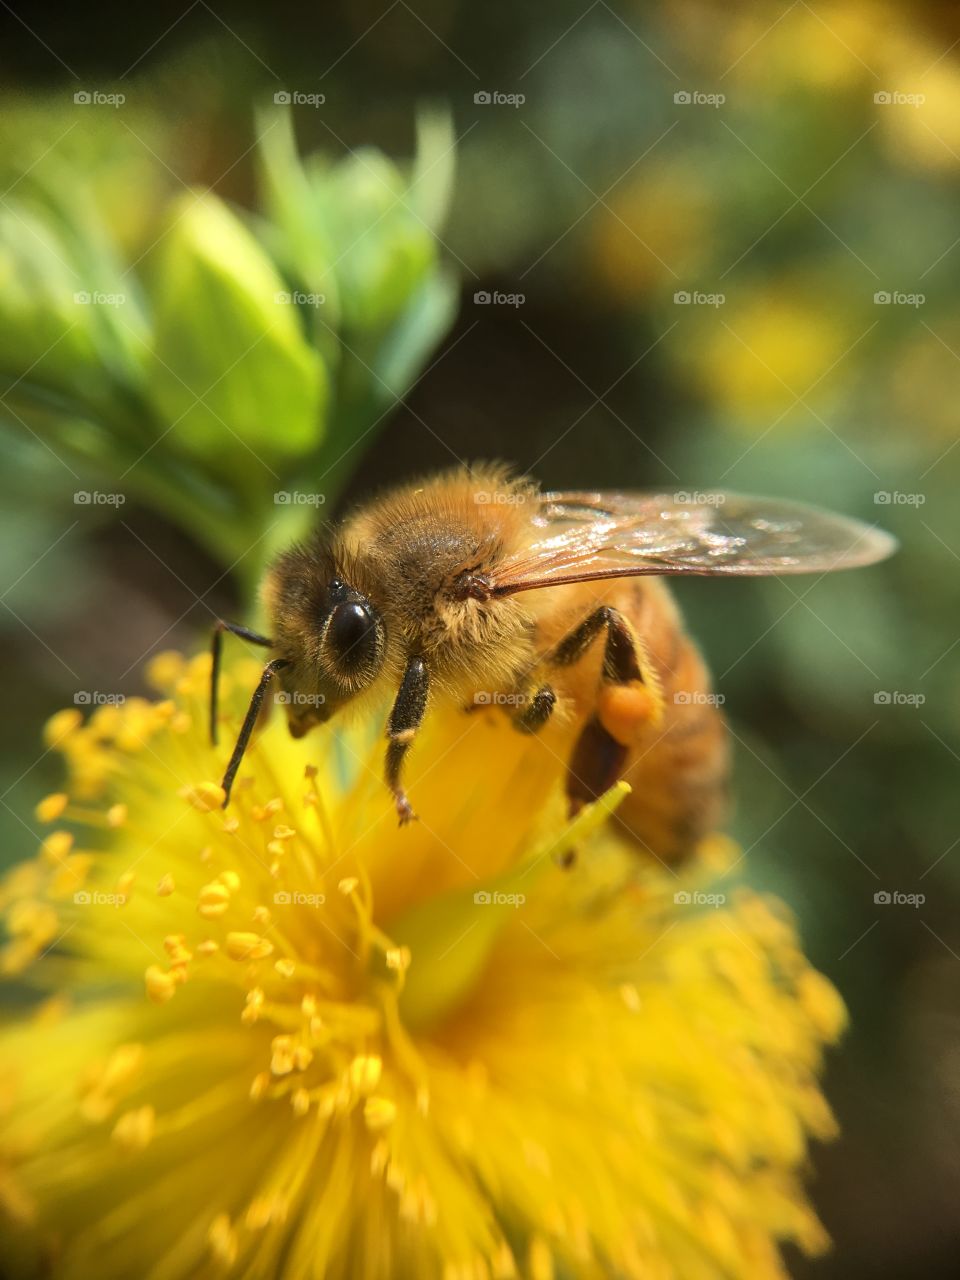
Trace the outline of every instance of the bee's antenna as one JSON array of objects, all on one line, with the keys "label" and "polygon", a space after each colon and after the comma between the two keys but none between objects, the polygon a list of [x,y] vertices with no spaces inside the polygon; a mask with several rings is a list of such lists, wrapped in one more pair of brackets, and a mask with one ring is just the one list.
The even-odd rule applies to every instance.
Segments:
[{"label": "bee's antenna", "polygon": [[218,738],[217,729],[219,676],[221,662],[222,636],[225,631],[268,648],[273,646],[273,641],[238,624],[217,620],[212,634],[211,645],[210,730],[211,745],[217,745]]},{"label": "bee's antenna", "polygon": [[258,717],[266,690],[271,680],[277,672],[290,665],[290,659],[276,658],[267,663],[252,697],[233,751],[221,784],[225,796],[222,807],[226,808],[229,802],[232,786]]}]

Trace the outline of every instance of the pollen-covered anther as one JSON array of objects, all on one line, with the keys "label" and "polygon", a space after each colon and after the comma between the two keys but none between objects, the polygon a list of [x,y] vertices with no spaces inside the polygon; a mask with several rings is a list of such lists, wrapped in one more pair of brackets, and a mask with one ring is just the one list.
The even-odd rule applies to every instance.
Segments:
[{"label": "pollen-covered anther", "polygon": [[263,805],[253,805],[250,810],[250,815],[253,821],[260,823],[282,811],[283,807],[283,802],[279,797],[275,797]]},{"label": "pollen-covered anther", "polygon": [[410,948],[406,946],[389,948],[385,953],[385,961],[388,969],[404,974],[410,966],[412,958]]},{"label": "pollen-covered anther", "polygon": [[290,1099],[292,1108],[295,1114],[302,1117],[308,1113],[311,1102],[311,1097],[309,1091],[305,1088],[301,1087],[293,1091]]},{"label": "pollen-covered anther", "polygon": [[382,1059],[377,1055],[359,1055],[352,1060],[348,1069],[349,1081],[352,1088],[356,1093],[362,1096],[371,1094],[376,1088],[380,1081],[382,1073]]},{"label": "pollen-covered anther", "polygon": [[200,890],[197,910],[200,915],[209,919],[217,918],[225,914],[230,903],[230,890],[217,880],[204,886]]},{"label": "pollen-covered anther", "polygon": [[364,1104],[363,1113],[364,1121],[368,1129],[372,1131],[379,1131],[388,1127],[394,1122],[397,1112],[397,1106],[393,1100],[382,1096],[374,1095],[367,1098]]},{"label": "pollen-covered anther", "polygon": [[126,825],[128,814],[127,804],[118,803],[113,805],[107,810],[106,817],[107,826],[112,829],[118,829]]},{"label": "pollen-covered anther", "polygon": [[69,799],[65,793],[53,793],[43,798],[35,807],[35,813],[37,820],[43,823],[53,822],[62,816],[67,807]]},{"label": "pollen-covered anther", "polygon": [[274,840],[285,841],[292,839],[297,833],[295,829],[291,827],[283,825],[279,825],[274,828],[273,837]]},{"label": "pollen-covered anther", "polygon": [[255,1023],[260,1018],[265,998],[262,988],[254,987],[247,992],[245,1006],[241,1013],[241,1021],[246,1024]]},{"label": "pollen-covered anther", "polygon": [[345,877],[338,882],[338,891],[345,896],[349,896],[355,891],[359,884],[358,877]]},{"label": "pollen-covered anther", "polygon": [[256,907],[253,913],[253,920],[258,926],[265,927],[269,926],[272,917],[270,911],[266,906],[261,904]]},{"label": "pollen-covered anther", "polygon": [[285,1075],[291,1073],[295,1066],[293,1037],[286,1035],[278,1035],[271,1041],[271,1072],[275,1075]]},{"label": "pollen-covered anther", "polygon": [[163,943],[164,948],[172,964],[186,964],[194,957],[186,944],[186,936],[182,934],[172,934],[165,937]]},{"label": "pollen-covered anther", "polygon": [[197,955],[204,957],[208,957],[216,954],[219,950],[219,944],[216,940],[207,938],[203,940],[197,945],[196,950]]},{"label": "pollen-covered anther", "polygon": [[211,812],[222,807],[227,794],[220,785],[207,780],[196,785],[182,788],[179,794],[184,799],[194,808],[202,812]]},{"label": "pollen-covered anther", "polygon": [[145,979],[147,995],[152,1002],[159,1004],[167,1003],[173,996],[177,985],[177,977],[173,973],[163,970],[159,965],[150,965],[145,972]]},{"label": "pollen-covered anther", "polygon": [[154,1107],[150,1104],[123,1112],[114,1125],[111,1136],[114,1142],[123,1149],[130,1151],[143,1150],[148,1146],[154,1135],[156,1118]]},{"label": "pollen-covered anther", "polygon": [[285,1197],[279,1194],[275,1194],[259,1196],[252,1200],[245,1214],[244,1223],[248,1230],[253,1231],[261,1230],[274,1223],[282,1223],[287,1219],[289,1205]]},{"label": "pollen-covered anther", "polygon": [[164,873],[158,882],[157,887],[157,892],[158,896],[164,897],[172,895],[175,890],[175,882],[171,873]]},{"label": "pollen-covered anther", "polygon": [[116,883],[116,892],[121,903],[126,903],[130,899],[135,881],[135,874],[132,870],[120,874]]},{"label": "pollen-covered anther", "polygon": [[74,837],[71,833],[64,831],[57,831],[51,833],[45,838],[40,847],[40,856],[43,861],[58,865],[68,855],[74,844]]},{"label": "pollen-covered anther", "polygon": [[286,958],[282,958],[275,961],[274,968],[278,975],[286,979],[292,978],[296,970],[296,966],[293,960]]},{"label": "pollen-covered anther", "polygon": [[259,960],[267,957],[273,953],[274,948],[272,943],[257,933],[246,931],[232,931],[227,934],[225,945],[225,951],[231,959],[239,961]]}]

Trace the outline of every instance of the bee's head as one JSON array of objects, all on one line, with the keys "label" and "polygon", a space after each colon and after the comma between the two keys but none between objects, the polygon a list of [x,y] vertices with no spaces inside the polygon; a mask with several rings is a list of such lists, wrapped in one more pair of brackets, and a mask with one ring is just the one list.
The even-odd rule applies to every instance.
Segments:
[{"label": "bee's head", "polygon": [[347,703],[374,684],[383,667],[386,653],[386,629],[379,609],[364,592],[348,581],[348,572],[338,569],[333,556],[319,547],[305,547],[286,552],[274,566],[265,585],[266,602],[272,614],[276,649],[291,660],[283,675],[290,728],[296,734],[326,720]]}]

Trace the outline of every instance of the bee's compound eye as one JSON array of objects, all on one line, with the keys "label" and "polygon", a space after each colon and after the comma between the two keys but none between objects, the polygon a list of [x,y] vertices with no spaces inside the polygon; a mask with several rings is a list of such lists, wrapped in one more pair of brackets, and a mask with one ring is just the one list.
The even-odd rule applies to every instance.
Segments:
[{"label": "bee's compound eye", "polygon": [[327,633],[327,639],[335,659],[339,666],[347,672],[355,672],[376,662],[380,645],[379,629],[376,617],[369,606],[359,601],[349,601],[337,604],[332,613]]}]

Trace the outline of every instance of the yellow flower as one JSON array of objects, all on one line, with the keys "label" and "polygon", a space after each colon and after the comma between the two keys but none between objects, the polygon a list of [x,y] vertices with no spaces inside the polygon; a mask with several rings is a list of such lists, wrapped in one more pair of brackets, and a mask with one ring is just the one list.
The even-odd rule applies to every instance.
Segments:
[{"label": "yellow flower", "polygon": [[[86,724],[63,712],[46,732],[68,761],[67,800],[48,803],[43,814],[97,837],[76,840],[59,826],[4,885],[10,935],[2,965],[48,993],[33,1015],[2,1034],[0,1204],[16,1221],[13,1269],[62,1277],[441,1277],[445,1280],[512,1276],[761,1277],[782,1275],[778,1241],[818,1251],[826,1239],[797,1182],[809,1135],[829,1136],[833,1123],[816,1083],[823,1046],[842,1026],[840,998],[805,962],[782,908],[745,891],[704,891],[706,871],[731,855],[716,839],[682,881],[621,846],[602,820],[618,799],[616,791],[568,825],[562,818],[558,763],[491,713],[430,718],[409,781],[422,821],[399,830],[380,779],[378,728],[367,723],[294,742],[276,717],[252,748],[228,811],[218,808],[220,758],[204,740],[205,661],[163,655],[152,670],[170,700],[99,708]],[[235,713],[252,674],[244,661],[232,667],[226,705]]]}]

